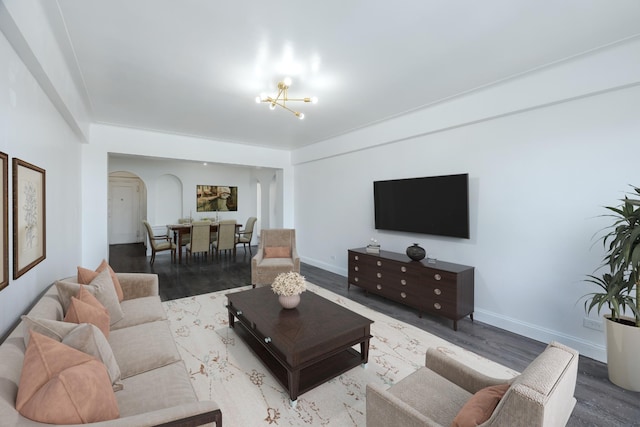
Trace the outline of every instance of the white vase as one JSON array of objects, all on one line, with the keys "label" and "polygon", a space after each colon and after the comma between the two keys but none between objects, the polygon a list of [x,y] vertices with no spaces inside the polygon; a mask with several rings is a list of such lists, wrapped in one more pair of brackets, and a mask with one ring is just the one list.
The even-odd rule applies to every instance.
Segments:
[{"label": "white vase", "polygon": [[300,301],[300,296],[301,295],[297,294],[295,295],[287,296],[281,295],[280,294],[278,298],[282,307],[286,309],[291,309],[296,308]]},{"label": "white vase", "polygon": [[[611,382],[627,390],[640,392],[640,363],[638,363],[638,356],[640,353],[640,328],[622,324],[611,320],[605,315],[607,350],[607,361],[609,378]],[[633,322],[633,318],[623,317]]]}]

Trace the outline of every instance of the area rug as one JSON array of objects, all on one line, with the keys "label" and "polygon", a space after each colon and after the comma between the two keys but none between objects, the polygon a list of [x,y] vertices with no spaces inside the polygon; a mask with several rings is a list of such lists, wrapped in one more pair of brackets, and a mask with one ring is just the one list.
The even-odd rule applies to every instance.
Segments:
[{"label": "area rug", "polygon": [[366,383],[374,383],[389,387],[424,365],[427,347],[435,347],[486,374],[502,378],[512,378],[517,373],[445,341],[420,329],[396,320],[310,283],[308,290],[373,320],[368,364],[364,367],[357,367],[299,396],[295,407],[291,407],[287,393],[250,349],[229,326],[226,307],[227,294],[251,288],[245,287],[164,302],[178,348],[185,362],[199,400],[215,400],[221,407],[225,426],[366,426],[365,411]]}]

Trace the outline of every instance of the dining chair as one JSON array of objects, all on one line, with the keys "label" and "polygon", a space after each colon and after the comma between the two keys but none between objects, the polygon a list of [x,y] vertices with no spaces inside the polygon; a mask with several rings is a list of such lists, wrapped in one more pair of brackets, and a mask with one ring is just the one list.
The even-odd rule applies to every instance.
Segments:
[{"label": "dining chair", "polygon": [[223,220],[218,223],[217,230],[217,239],[213,242],[213,246],[216,257],[219,257],[220,251],[223,250],[233,250],[233,257],[236,258],[236,245],[237,241],[236,228],[236,220]]},{"label": "dining chair", "polygon": [[190,242],[186,245],[187,263],[189,260],[189,256],[195,253],[204,253],[206,257],[210,252],[210,228],[211,224],[210,221],[194,221],[191,226],[190,237]]},{"label": "dining chair", "polygon": [[245,229],[239,231],[238,233],[237,244],[243,244],[244,250],[246,254],[247,244],[248,244],[250,255],[252,255],[251,248],[251,243],[255,225],[257,220],[257,217],[249,217],[245,226]]},{"label": "dining chair", "polygon": [[172,262],[175,261],[176,249],[176,245],[168,234],[162,235],[155,235],[151,226],[146,220],[143,220],[143,223],[147,231],[149,241],[152,251],[150,262],[151,266],[154,263],[156,254],[158,252],[170,250],[171,254]]}]

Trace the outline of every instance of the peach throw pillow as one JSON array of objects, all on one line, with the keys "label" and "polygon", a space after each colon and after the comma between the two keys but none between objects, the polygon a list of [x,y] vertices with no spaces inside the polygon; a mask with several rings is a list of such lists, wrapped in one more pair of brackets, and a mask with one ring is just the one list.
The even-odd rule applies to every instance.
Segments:
[{"label": "peach throw pillow", "polygon": [[89,323],[98,327],[107,339],[109,337],[110,325],[110,318],[108,310],[92,295],[81,284],[77,297],[71,297],[71,302],[64,319],[65,322],[78,323]]},{"label": "peach throw pillow", "polygon": [[102,363],[90,356],[33,331],[25,353],[16,402],[16,408],[22,416],[38,422],[54,424],[78,424],[105,421],[118,418],[119,414],[117,403],[106,368]]},{"label": "peach throw pillow", "polygon": [[121,285],[115,272],[106,261],[104,258],[103,260],[96,270],[94,271],[78,266],[77,269],[77,279],[78,283],[83,284],[90,284],[97,275],[104,270],[107,269],[112,279],[115,290],[118,297],[118,301],[122,302],[124,298],[123,291]]},{"label": "peach throw pillow", "polygon": [[264,250],[265,254],[265,258],[290,258],[291,256],[291,249],[288,247],[277,247],[273,246],[275,247],[265,247]]},{"label": "peach throw pillow", "polygon": [[502,384],[484,388],[475,393],[465,404],[458,413],[454,419],[450,427],[474,427],[483,423],[489,419],[501,399],[509,388],[509,384]]}]

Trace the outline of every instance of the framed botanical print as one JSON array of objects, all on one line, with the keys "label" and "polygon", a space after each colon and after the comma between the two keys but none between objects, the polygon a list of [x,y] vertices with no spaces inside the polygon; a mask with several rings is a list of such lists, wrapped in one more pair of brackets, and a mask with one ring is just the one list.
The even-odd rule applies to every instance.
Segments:
[{"label": "framed botanical print", "polygon": [[9,202],[8,195],[8,155],[4,153],[0,152],[0,185],[1,191],[0,202],[1,206],[0,211],[2,216],[0,228],[0,291],[7,286],[9,282],[9,265],[8,236],[9,231],[8,226],[8,206]]},{"label": "framed botanical print", "polygon": [[13,271],[13,279],[18,278],[46,258],[46,213],[45,209],[46,193],[46,175],[45,170],[22,160],[14,158],[13,163],[13,258],[14,262]]}]

